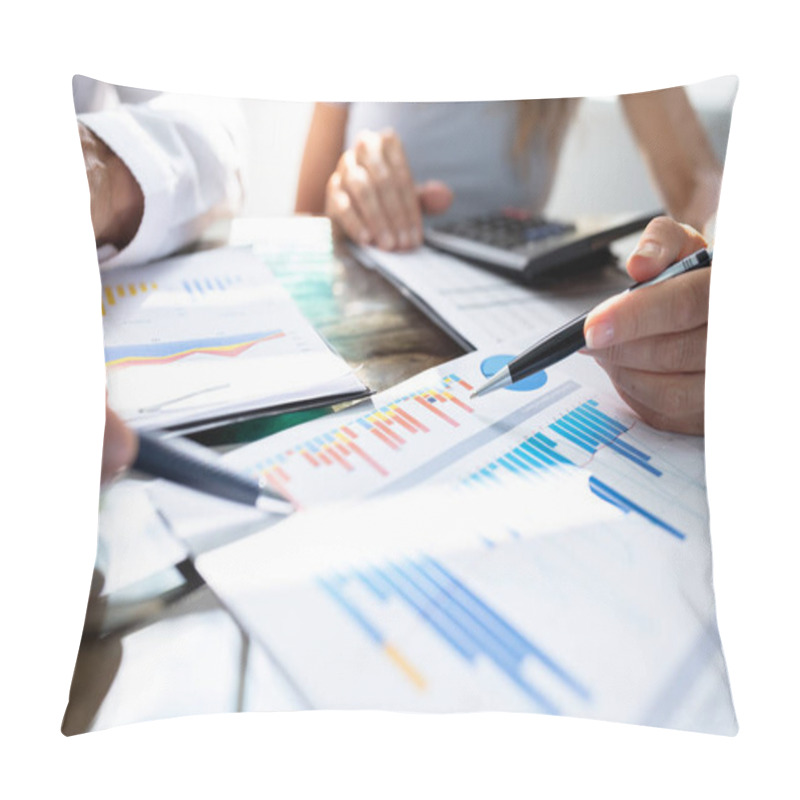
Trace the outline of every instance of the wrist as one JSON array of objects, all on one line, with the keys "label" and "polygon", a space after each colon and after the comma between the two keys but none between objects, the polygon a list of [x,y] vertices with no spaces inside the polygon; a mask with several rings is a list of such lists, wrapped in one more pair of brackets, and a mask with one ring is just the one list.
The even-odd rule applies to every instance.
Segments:
[{"label": "wrist", "polygon": [[138,229],[143,215],[144,205],[143,193],[136,179],[121,158],[88,128],[80,124],[80,135],[90,191],[91,215],[97,247],[109,244],[119,250],[129,244]]},{"label": "wrist", "polygon": [[107,166],[110,196],[110,214],[102,237],[98,237],[98,245],[110,243],[120,250],[129,244],[138,229],[142,219],[144,208],[144,199],[140,186],[127,166],[116,154],[109,150],[110,156]]}]

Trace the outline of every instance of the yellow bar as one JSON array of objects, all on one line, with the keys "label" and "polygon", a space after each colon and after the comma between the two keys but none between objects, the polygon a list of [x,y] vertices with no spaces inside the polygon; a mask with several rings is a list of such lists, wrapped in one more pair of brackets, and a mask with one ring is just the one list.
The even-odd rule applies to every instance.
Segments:
[{"label": "yellow bar", "polygon": [[392,645],[385,643],[384,648],[387,655],[406,675],[419,689],[426,689],[426,682],[423,676],[410,664],[404,658]]},{"label": "yellow bar", "polygon": [[147,287],[146,283],[142,282],[140,284],[140,288],[142,292],[146,292],[148,287]]},{"label": "yellow bar", "polygon": [[117,289],[117,293],[120,297],[124,297],[125,293],[124,287],[120,285],[119,285],[115,288]]},{"label": "yellow bar", "polygon": [[129,284],[128,286],[128,290],[130,295],[136,295],[137,291],[135,285],[133,284]]},{"label": "yellow bar", "polygon": [[112,290],[109,286],[104,289],[109,305],[114,306],[116,301]]}]

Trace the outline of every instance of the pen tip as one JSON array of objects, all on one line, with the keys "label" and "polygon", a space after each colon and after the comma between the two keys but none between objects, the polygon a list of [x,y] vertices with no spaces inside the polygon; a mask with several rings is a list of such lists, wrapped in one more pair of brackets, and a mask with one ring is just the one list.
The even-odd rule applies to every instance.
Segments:
[{"label": "pen tip", "polygon": [[291,502],[272,496],[262,494],[257,498],[256,507],[262,511],[275,514],[288,515],[292,513],[295,509]]}]

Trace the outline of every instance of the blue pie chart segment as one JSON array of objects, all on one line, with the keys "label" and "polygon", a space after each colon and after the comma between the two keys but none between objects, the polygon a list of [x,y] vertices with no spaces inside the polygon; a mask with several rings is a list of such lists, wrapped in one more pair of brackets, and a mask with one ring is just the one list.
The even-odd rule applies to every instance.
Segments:
[{"label": "blue pie chart segment", "polygon": [[[529,391],[538,389],[545,385],[547,381],[547,374],[543,369],[519,381],[503,388],[512,391]],[[514,355],[495,355],[485,359],[481,364],[481,371],[486,378],[491,377],[514,358]]]}]

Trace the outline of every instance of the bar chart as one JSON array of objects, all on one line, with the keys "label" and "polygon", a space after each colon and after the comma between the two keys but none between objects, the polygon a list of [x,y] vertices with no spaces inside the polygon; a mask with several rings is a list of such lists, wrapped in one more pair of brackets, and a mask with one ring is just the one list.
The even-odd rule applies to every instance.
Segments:
[{"label": "bar chart", "polygon": [[128,299],[140,297],[147,293],[151,294],[159,288],[158,283],[151,281],[131,281],[126,283],[116,283],[103,286],[102,291],[102,316],[105,317],[110,310],[114,307]]},{"label": "bar chart", "polygon": [[216,538],[208,506],[169,503],[168,487],[155,496],[173,530],[196,549],[197,569],[292,679],[311,707],[422,710],[513,710],[668,724],[674,713],[682,726],[735,728],[731,714],[707,721],[705,687],[714,686],[721,656],[707,612],[707,509],[702,478],[702,451],[693,442],[649,429],[618,399],[554,366],[524,391],[499,391],[471,401],[487,360],[506,356],[473,353],[420,375],[353,408],[276,434],[225,456],[231,467],[263,477],[295,502],[298,513],[260,528],[248,518],[230,539]]},{"label": "bar chart", "polygon": [[418,461],[420,454],[427,452],[428,446],[420,441],[424,439],[438,440],[444,431],[454,431],[468,426],[474,410],[466,399],[474,387],[455,373],[449,373],[431,386],[397,396],[365,413],[346,416],[346,422],[332,426],[324,421],[315,435],[248,465],[251,470],[302,505],[302,488],[297,492],[294,487],[318,487],[323,480],[323,473],[334,472],[337,479],[352,476],[352,480],[362,487],[367,485],[380,488],[384,480],[394,480],[405,465]]},{"label": "bar chart", "polygon": [[[480,660],[487,662],[539,711],[552,714],[559,713],[559,705],[541,685],[556,682],[576,700],[589,701],[590,693],[580,682],[538,646],[522,634],[436,559],[424,555],[417,559],[406,559],[403,563],[392,562],[319,578],[318,584],[359,629],[384,652],[387,658],[417,690],[424,691],[428,686],[423,667],[414,665],[392,640],[390,635],[370,614],[370,609],[399,600],[405,611],[435,635],[441,645],[449,649],[471,669]],[[547,680],[538,682],[530,677],[536,666],[547,673]],[[525,669],[528,662],[535,662],[534,669]]]},{"label": "bar chart", "polygon": [[[524,391],[499,391],[489,399],[469,400],[476,377],[465,378],[461,372],[445,372],[423,385],[394,395],[384,394],[364,412],[339,415],[335,425],[325,418],[304,429],[314,434],[298,439],[296,432],[243,453],[241,466],[292,499],[300,508],[317,506],[343,497],[395,494],[432,481],[459,487],[464,493],[480,493],[492,504],[492,489],[520,483],[543,492],[567,478],[582,476],[586,498],[599,498],[622,513],[637,515],[655,528],[683,540],[687,527],[704,524],[705,516],[680,501],[683,494],[693,491],[690,481],[637,437],[638,420],[556,372],[540,372]],[[518,527],[511,527],[512,535],[521,535]]]},{"label": "bar chart", "polygon": [[216,273],[211,275],[205,275],[182,280],[181,285],[189,297],[194,300],[198,300],[209,294],[222,293],[230,291],[235,288],[239,288],[245,283],[241,274],[222,274]]}]

